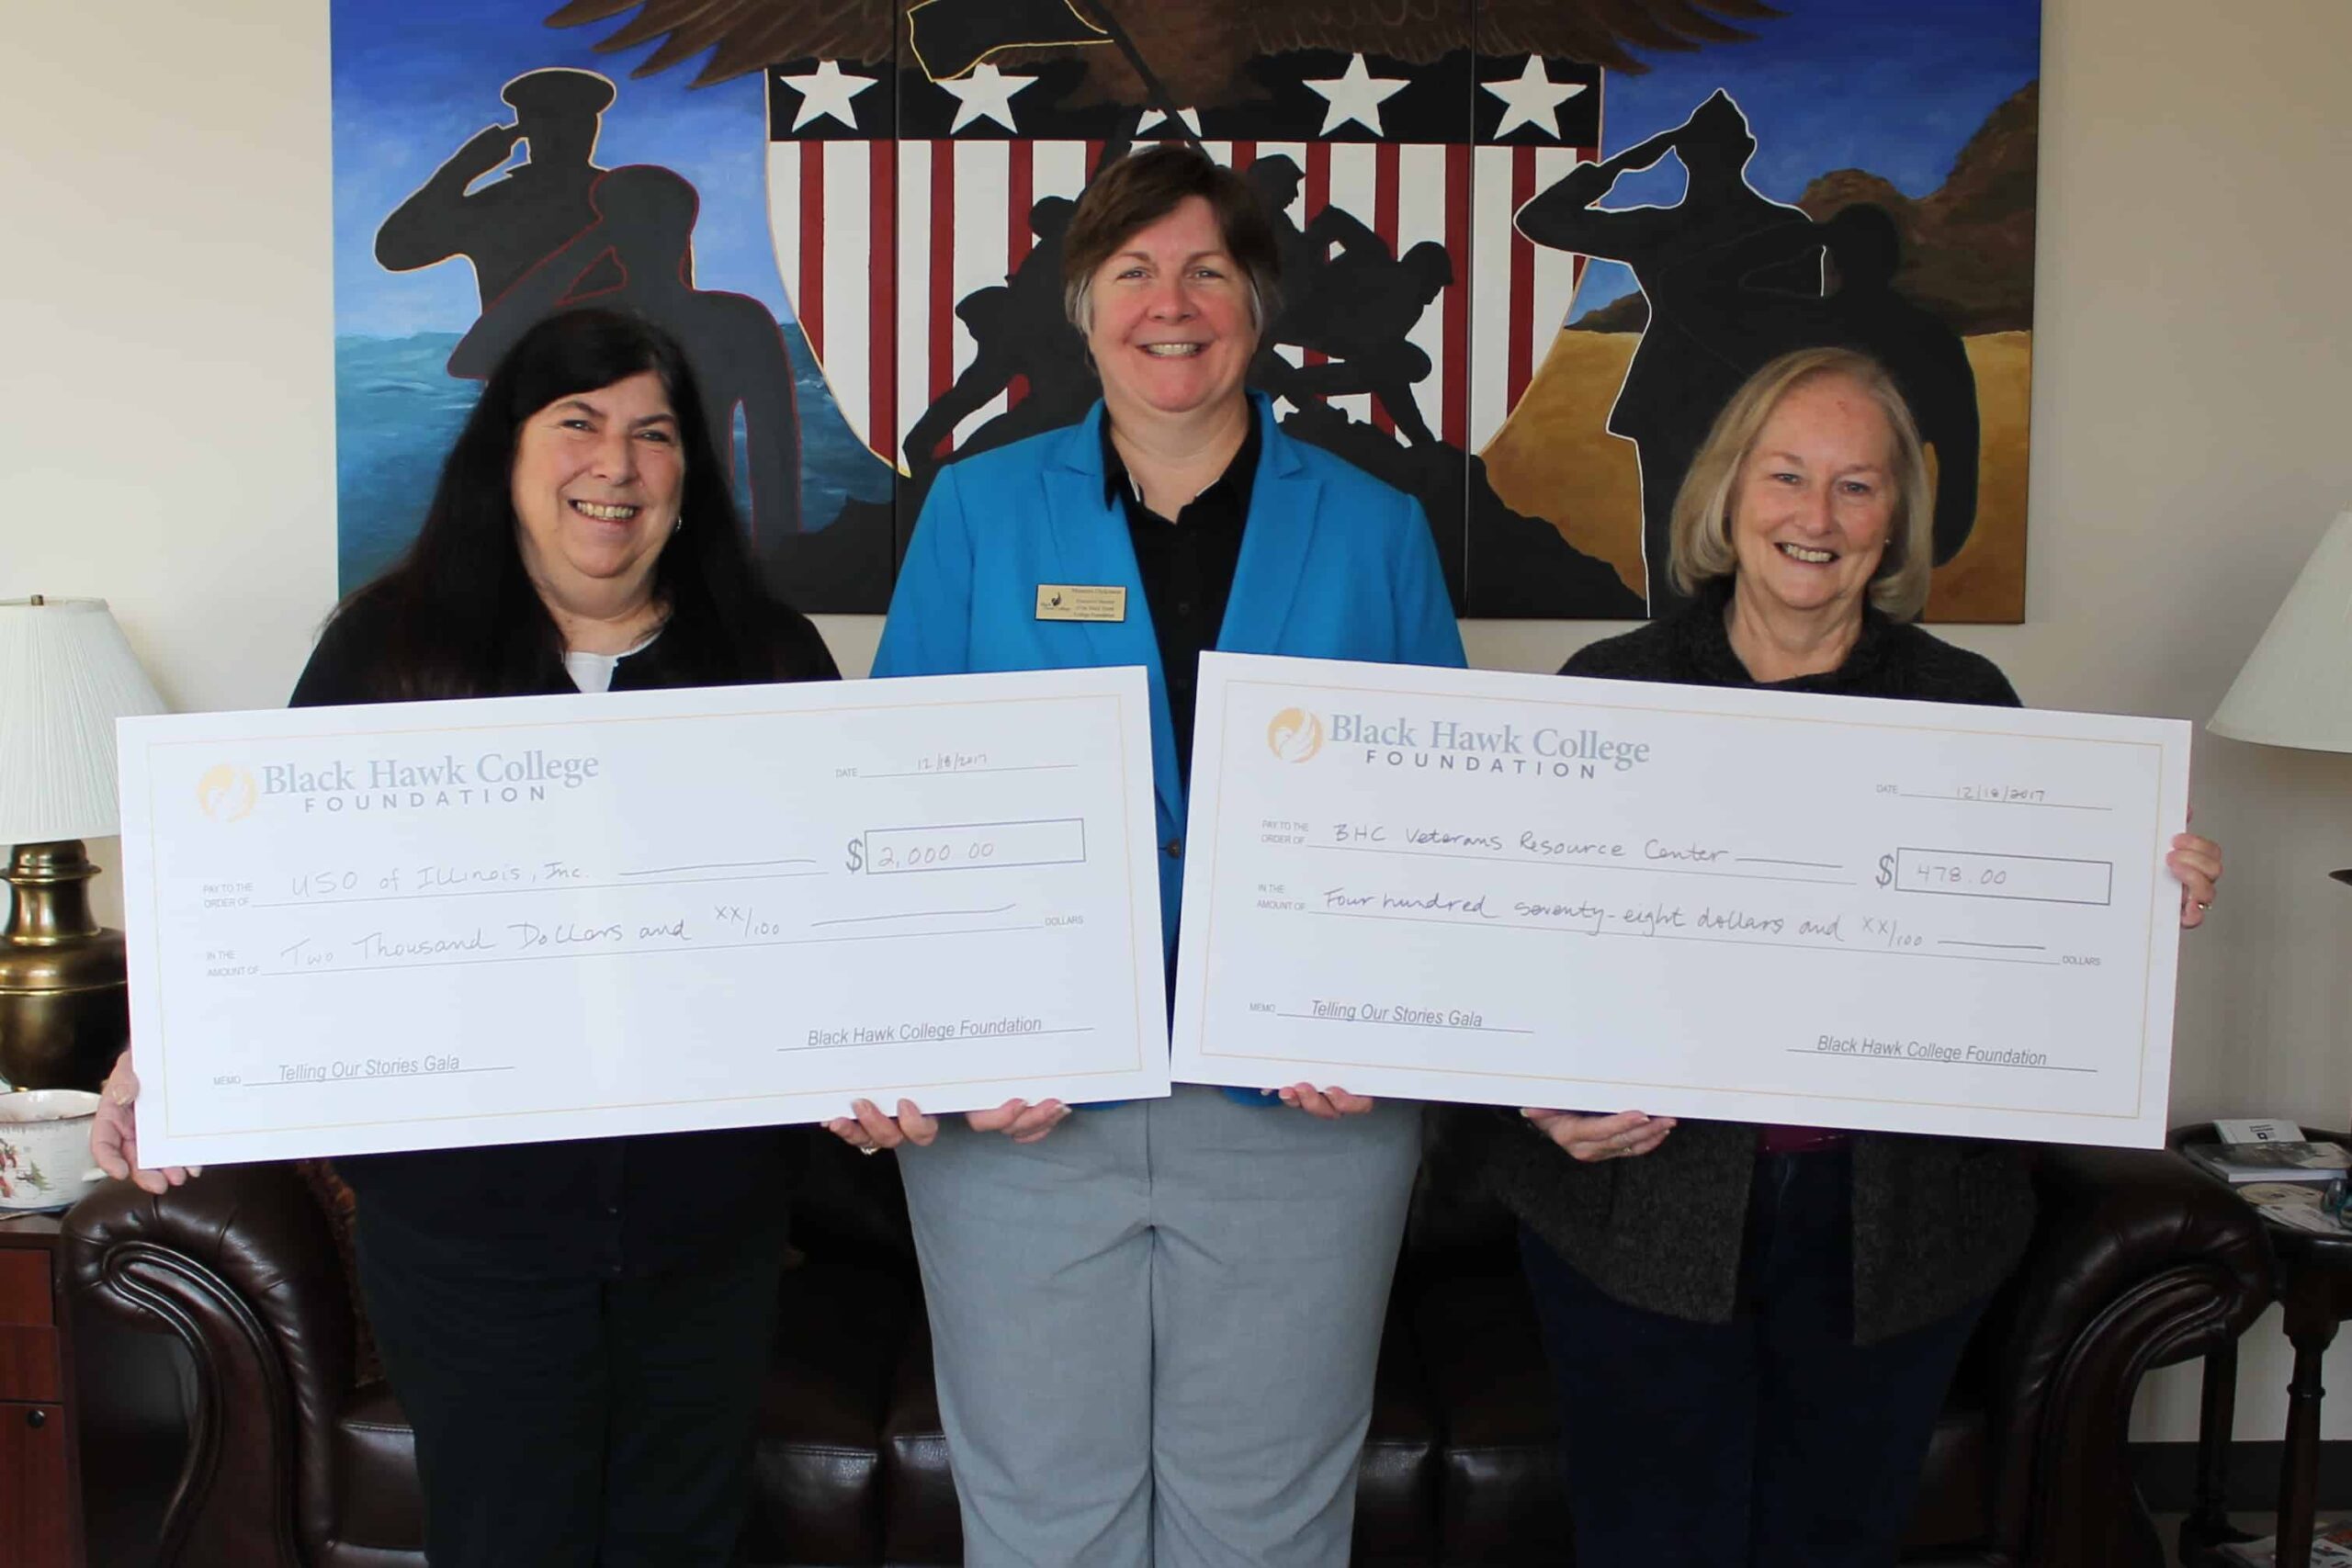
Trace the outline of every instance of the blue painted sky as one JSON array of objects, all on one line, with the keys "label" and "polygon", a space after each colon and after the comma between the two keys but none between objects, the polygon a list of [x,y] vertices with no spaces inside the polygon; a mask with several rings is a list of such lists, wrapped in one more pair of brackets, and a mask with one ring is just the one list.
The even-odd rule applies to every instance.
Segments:
[{"label": "blue painted sky", "polygon": [[542,25],[555,0],[331,0],[337,333],[396,338],[418,332],[463,333],[476,317],[477,297],[470,266],[460,259],[402,275],[387,273],[372,260],[373,237],[382,220],[477,130],[514,118],[498,91],[513,75],[557,64],[599,71],[616,82],[618,97],[605,113],[595,161],[605,167],[650,162],[679,171],[703,193],[704,206],[695,234],[696,280],[700,287],[751,294],[782,316],[788,312],[766,230],[764,85],[757,74],[689,93],[699,61],[638,83],[627,75],[656,45],[625,54],[597,55],[591,47],[613,24],[559,29]]},{"label": "blue painted sky", "polygon": [[[1813,178],[1838,168],[1860,168],[1885,177],[1909,196],[1926,196],[1942,184],[1957,153],[1994,108],[2039,74],[2041,0],[1777,0],[1785,17],[1754,24],[1756,41],[1712,48],[1694,55],[1648,54],[1648,75],[1609,74],[1604,87],[1604,157],[1678,124],[1715,87],[1727,89],[1746,112],[1760,146],[1747,171],[1750,183],[1770,198],[1792,202]],[[1679,162],[1669,157],[1653,169],[1620,179],[1605,207],[1615,209],[1677,201],[1684,182]],[[1589,270],[1574,310],[1577,315],[1634,289],[1630,273],[1614,263],[1601,263]]]}]

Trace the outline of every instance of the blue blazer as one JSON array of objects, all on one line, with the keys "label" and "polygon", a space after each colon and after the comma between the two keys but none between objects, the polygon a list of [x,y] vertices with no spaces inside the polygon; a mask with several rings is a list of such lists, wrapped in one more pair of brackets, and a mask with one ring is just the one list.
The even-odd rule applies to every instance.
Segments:
[{"label": "blue blazer", "polygon": [[[946,466],[934,480],[902,565],[872,671],[877,677],[1134,665],[1148,671],[1164,951],[1172,953],[1179,912],[1187,781],[1179,773],[1161,660],[1122,503],[1107,497],[1100,403],[1081,422]],[[1235,577],[1216,647],[1220,650],[1462,668],[1466,661],[1427,520],[1419,502],[1340,459],[1283,434],[1263,395],[1252,397],[1263,445]],[[1037,620],[1038,585],[1125,586],[1127,618],[1118,623]]]},{"label": "blue blazer", "polygon": [[[1159,653],[1122,503],[1106,498],[1099,400],[1084,421],[944,467],[932,487],[898,580],[872,673],[891,676],[1133,665],[1148,671],[1165,942],[1173,945],[1182,878],[1178,854],[1186,819],[1186,781],[1180,775]],[[1218,650],[1458,667],[1466,662],[1427,521],[1418,502],[1340,459],[1282,434],[1262,395],[1253,400],[1263,445]],[[1037,620],[1036,588],[1047,584],[1125,586],[1127,617],[1117,623]]]}]

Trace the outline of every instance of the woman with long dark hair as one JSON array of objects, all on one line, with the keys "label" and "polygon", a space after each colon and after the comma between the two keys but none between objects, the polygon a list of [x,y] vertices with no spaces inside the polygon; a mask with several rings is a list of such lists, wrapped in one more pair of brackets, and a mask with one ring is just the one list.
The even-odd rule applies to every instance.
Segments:
[{"label": "woman with long dark hair", "polygon": [[[336,1162],[356,1196],[358,1280],[388,1372],[415,1433],[429,1560],[438,1568],[499,1564],[723,1564],[731,1560],[746,1493],[750,1438],[773,1324],[783,1247],[786,1131],[752,1129],[356,1156]],[[675,343],[635,316],[583,310],[550,317],[525,334],[494,370],[449,454],[415,544],[397,565],[337,607],[294,692],[294,706],[831,679],[838,672],[812,626],[760,589],[691,373]],[[127,1051],[109,1083],[93,1151],[118,1176],[136,1169],[135,1078]],[[151,1191],[187,1179],[172,1169],[136,1173]]]}]

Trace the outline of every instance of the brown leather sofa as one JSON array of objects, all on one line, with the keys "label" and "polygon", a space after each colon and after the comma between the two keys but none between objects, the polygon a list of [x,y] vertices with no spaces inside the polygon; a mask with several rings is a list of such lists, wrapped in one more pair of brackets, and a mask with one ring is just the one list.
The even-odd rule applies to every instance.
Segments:
[{"label": "brown leather sofa", "polygon": [[[380,1568],[424,1562],[412,1439],[394,1395],[372,1375],[332,1227],[311,1185],[290,1168],[220,1168],[160,1200],[117,1187],[89,1197],[69,1217],[68,1268],[85,1309],[178,1337],[194,1358],[197,1405],[188,1456],[156,1562],[206,1568],[300,1564]],[[2031,1253],[1981,1328],[1937,1434],[1905,1562],[2131,1568],[2162,1563],[2160,1542],[2126,1472],[2125,1435],[2133,1395],[2144,1372],[2229,1342],[2268,1300],[2266,1247],[2245,1205],[2167,1154],[2066,1149],[2046,1151],[2039,1168],[2044,1215]],[[892,1162],[858,1159],[827,1142],[809,1147],[775,1359],[763,1416],[745,1559],[752,1564],[941,1564],[959,1561],[957,1519],[932,1381],[929,1344]],[[1571,1559],[1552,1469],[1555,1415],[1507,1219],[1462,1176],[1454,1152],[1432,1140],[1394,1294],[1360,1496],[1356,1562],[1368,1565],[1565,1563]]]}]

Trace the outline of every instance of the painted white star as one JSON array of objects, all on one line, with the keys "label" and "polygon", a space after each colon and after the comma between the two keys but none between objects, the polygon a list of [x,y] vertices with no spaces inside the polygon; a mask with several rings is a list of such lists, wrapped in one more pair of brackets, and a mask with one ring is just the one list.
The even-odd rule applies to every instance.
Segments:
[{"label": "painted white star", "polygon": [[1408,79],[1375,78],[1369,75],[1363,53],[1353,54],[1344,74],[1339,78],[1304,81],[1303,85],[1324,97],[1328,105],[1326,118],[1317,135],[1329,135],[1333,130],[1351,119],[1360,122],[1378,136],[1386,134],[1380,121],[1379,105],[1410,84]]},{"label": "painted white star", "polygon": [[837,61],[822,60],[814,73],[779,78],[802,95],[802,101],[790,129],[796,133],[811,120],[821,116],[833,118],[853,130],[856,129],[855,112],[852,101],[858,94],[876,85],[876,79],[849,75],[842,72]]},{"label": "painted white star", "polygon": [[[1197,107],[1180,107],[1177,112],[1179,118],[1197,138],[1202,132],[1200,111]],[[1166,123],[1168,117],[1158,108],[1148,108],[1144,117],[1136,125],[1138,133],[1154,126]]]},{"label": "painted white star", "polygon": [[1498,140],[1521,124],[1534,127],[1557,140],[1561,136],[1557,113],[1559,105],[1587,91],[1586,83],[1563,84],[1552,82],[1541,58],[1531,54],[1520,78],[1480,83],[1484,90],[1501,99],[1508,107],[1494,134]]},{"label": "painted white star", "polygon": [[1007,130],[1018,132],[1011,99],[1016,94],[1033,85],[1037,78],[1003,75],[992,63],[981,62],[963,78],[940,81],[938,85],[956,96],[960,105],[950,129],[951,135],[983,117],[996,120]]}]

